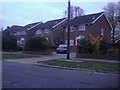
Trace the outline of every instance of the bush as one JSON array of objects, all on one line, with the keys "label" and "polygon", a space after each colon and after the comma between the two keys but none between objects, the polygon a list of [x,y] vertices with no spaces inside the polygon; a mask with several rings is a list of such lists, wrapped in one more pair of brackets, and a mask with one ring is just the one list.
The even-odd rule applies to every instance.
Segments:
[{"label": "bush", "polygon": [[2,50],[5,51],[13,51],[17,50],[17,41],[16,37],[12,35],[2,34]]},{"label": "bush", "polygon": [[101,54],[106,54],[107,53],[109,48],[111,47],[110,43],[107,42],[102,40],[101,42],[100,40],[99,50]]},{"label": "bush", "polygon": [[78,42],[79,44],[79,53],[92,54],[94,53],[95,49],[95,45],[93,45],[91,44],[89,39],[85,38],[83,39],[82,39]]},{"label": "bush", "polygon": [[108,54],[113,55],[111,54],[117,55],[118,53],[118,49],[112,48],[110,49],[108,49]]},{"label": "bush", "polygon": [[33,36],[29,38],[25,41],[25,48],[23,48],[27,51],[45,51],[49,49],[49,45],[48,40],[47,40],[43,37],[37,36]]}]

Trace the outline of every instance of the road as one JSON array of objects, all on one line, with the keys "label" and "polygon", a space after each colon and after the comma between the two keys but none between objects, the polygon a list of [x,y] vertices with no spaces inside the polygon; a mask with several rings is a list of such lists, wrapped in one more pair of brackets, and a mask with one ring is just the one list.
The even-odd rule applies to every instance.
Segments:
[{"label": "road", "polygon": [[8,61],[4,60],[2,63],[2,84],[3,88],[114,88],[118,87],[118,74],[99,73],[96,72],[82,71],[69,70],[63,69],[51,68],[38,66],[34,64],[27,64],[16,62]]}]

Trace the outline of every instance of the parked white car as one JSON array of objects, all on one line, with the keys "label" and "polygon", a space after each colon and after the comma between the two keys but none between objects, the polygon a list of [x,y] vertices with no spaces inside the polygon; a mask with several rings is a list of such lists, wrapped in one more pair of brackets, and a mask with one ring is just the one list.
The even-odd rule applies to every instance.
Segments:
[{"label": "parked white car", "polygon": [[65,44],[61,44],[57,47],[56,52],[59,53],[67,53],[67,45]]}]

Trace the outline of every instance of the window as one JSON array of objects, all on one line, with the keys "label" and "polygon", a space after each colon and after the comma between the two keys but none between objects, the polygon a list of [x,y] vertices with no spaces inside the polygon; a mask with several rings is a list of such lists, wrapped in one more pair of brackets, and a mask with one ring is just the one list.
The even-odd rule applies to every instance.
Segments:
[{"label": "window", "polygon": [[104,35],[104,29],[102,27],[101,31],[101,35]]},{"label": "window", "polygon": [[[70,46],[74,46],[74,40],[70,40]],[[66,39],[66,43],[67,45],[67,41]]]},{"label": "window", "polygon": [[45,37],[46,40],[49,40],[48,37]]},{"label": "window", "polygon": [[[70,32],[73,32],[74,30],[74,26],[70,26]],[[68,26],[66,26],[66,32],[68,32]]]},{"label": "window", "polygon": [[25,35],[27,33],[24,31],[20,32],[15,33],[15,35]]},{"label": "window", "polygon": [[44,31],[45,33],[49,33],[49,29],[45,29]]},{"label": "window", "polygon": [[38,30],[37,29],[36,34],[42,34],[42,30]]},{"label": "window", "polygon": [[74,46],[74,40],[70,40],[70,46]]},{"label": "window", "polygon": [[70,26],[70,32],[73,32],[74,30],[74,26]]},{"label": "window", "polygon": [[22,35],[26,35],[26,32],[24,31],[21,32]]},{"label": "window", "polygon": [[68,26],[66,26],[66,32],[68,32]]},{"label": "window", "polygon": [[79,24],[79,31],[81,31],[85,30],[85,24],[81,24],[80,26]]}]

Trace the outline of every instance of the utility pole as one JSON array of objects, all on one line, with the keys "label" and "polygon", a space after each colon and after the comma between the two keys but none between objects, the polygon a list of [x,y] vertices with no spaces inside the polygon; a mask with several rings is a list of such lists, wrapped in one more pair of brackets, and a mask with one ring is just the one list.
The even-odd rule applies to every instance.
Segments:
[{"label": "utility pole", "polygon": [[68,29],[67,42],[67,59],[70,59],[70,0],[68,2]]}]

